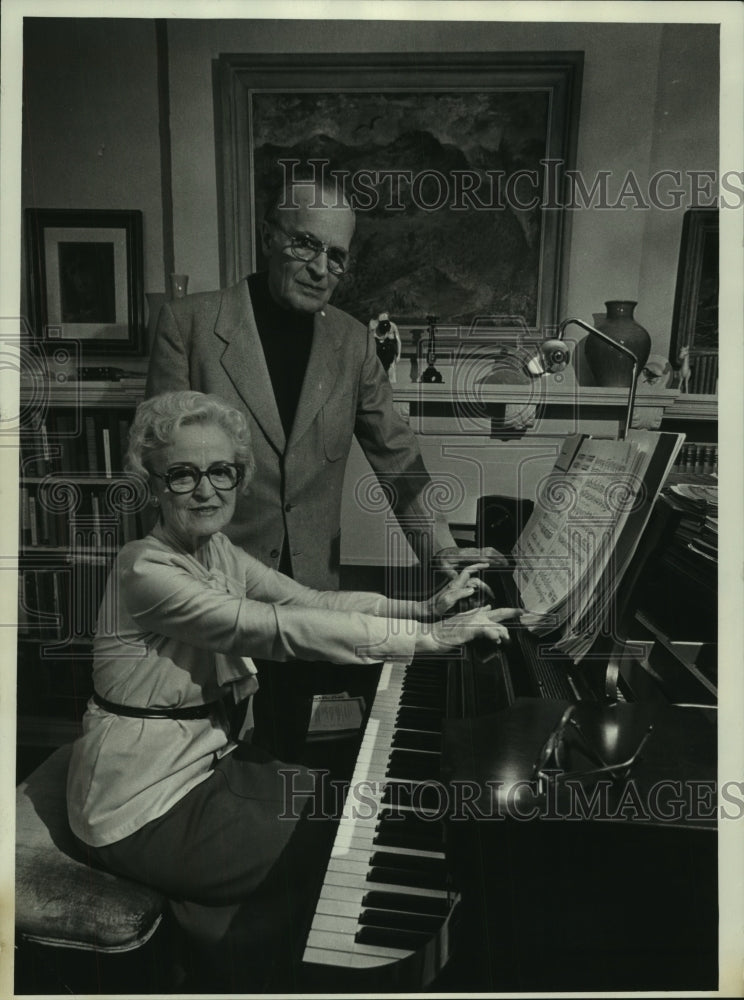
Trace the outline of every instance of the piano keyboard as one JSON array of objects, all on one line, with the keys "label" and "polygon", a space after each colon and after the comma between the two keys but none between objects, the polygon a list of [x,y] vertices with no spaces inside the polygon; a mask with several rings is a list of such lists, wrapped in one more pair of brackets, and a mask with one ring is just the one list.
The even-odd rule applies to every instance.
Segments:
[{"label": "piano keyboard", "polygon": [[365,730],[303,956],[304,962],[337,969],[372,970],[415,958],[424,981],[432,980],[448,956],[448,926],[457,898],[448,888],[442,829],[435,817],[446,685],[445,664],[422,661],[408,666],[385,662]]}]

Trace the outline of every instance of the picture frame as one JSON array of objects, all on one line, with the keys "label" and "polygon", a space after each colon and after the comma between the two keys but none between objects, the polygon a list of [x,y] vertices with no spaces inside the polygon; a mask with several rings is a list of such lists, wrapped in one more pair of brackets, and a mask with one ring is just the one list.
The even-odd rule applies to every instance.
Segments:
[{"label": "picture frame", "polygon": [[[332,302],[365,323],[386,310],[399,327],[405,352],[412,344],[411,330],[424,333],[428,314],[466,338],[477,324],[480,337],[487,327],[497,339],[502,329],[526,328],[535,338],[555,327],[562,317],[566,275],[564,254],[570,217],[561,200],[566,172],[575,162],[584,53],[556,52],[432,54],[220,55],[217,66],[219,121],[218,150],[221,172],[221,266],[223,282],[229,285],[261,267],[260,227],[270,169],[292,160],[325,162],[329,173],[352,187],[365,171],[374,175],[377,200],[371,209],[356,200],[357,226],[353,245],[354,267],[335,290]],[[397,190],[383,188],[391,173],[402,180]],[[444,178],[447,198],[440,203],[439,178]],[[511,197],[503,190],[514,180]],[[533,194],[538,204],[525,208]]]},{"label": "picture frame", "polygon": [[719,210],[715,208],[691,208],[684,213],[675,293],[669,359],[672,365],[679,366],[681,353],[685,348],[689,358],[717,355],[719,346],[718,329],[719,233]]},{"label": "picture frame", "polygon": [[144,299],[142,213],[138,210],[88,210],[28,208],[25,213],[29,296],[32,330],[45,349],[53,349],[66,341],[78,342],[82,358],[96,355],[141,355],[144,351]]}]

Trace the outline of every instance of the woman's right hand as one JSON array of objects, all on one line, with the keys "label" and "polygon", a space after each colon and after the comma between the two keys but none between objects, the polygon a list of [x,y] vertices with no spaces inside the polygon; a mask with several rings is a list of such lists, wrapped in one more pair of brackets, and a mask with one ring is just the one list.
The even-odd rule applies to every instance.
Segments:
[{"label": "woman's right hand", "polygon": [[468,611],[437,622],[420,631],[416,646],[416,652],[445,652],[467,643],[477,638],[485,638],[497,645],[509,638],[508,630],[501,622],[521,616],[523,609],[515,608],[492,609],[489,605]]}]

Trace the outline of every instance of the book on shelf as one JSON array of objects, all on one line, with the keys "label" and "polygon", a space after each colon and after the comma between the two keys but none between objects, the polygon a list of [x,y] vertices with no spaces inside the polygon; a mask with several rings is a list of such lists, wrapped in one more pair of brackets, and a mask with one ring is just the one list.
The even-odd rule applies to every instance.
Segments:
[{"label": "book on shelf", "polygon": [[676,459],[673,468],[674,473],[686,475],[708,476],[716,474],[718,461],[718,448],[716,444],[691,442],[684,442]]},{"label": "book on shelf", "polygon": [[623,576],[637,550],[654,505],[685,436],[680,434],[651,432],[631,430],[625,440],[606,440],[579,434],[567,438],[552,471],[540,489],[534,509],[515,546],[513,577],[524,609],[530,613],[527,628],[539,635],[550,635],[553,647],[578,662],[590,649],[603,626]]},{"label": "book on shelf", "polygon": [[97,415],[91,414],[85,414],[85,433],[87,465],[85,467],[89,472],[94,472],[103,468],[103,452],[102,441],[99,448],[97,429],[97,424],[98,420]]},{"label": "book on shelf", "polygon": [[54,544],[53,539],[53,518],[51,517],[43,496],[41,493],[38,497],[37,509],[39,514],[39,540],[41,545],[48,546]]},{"label": "book on shelf", "polygon": [[34,414],[23,422],[20,431],[21,461],[22,475],[28,475],[42,477],[51,469],[51,455],[45,421],[39,414]]},{"label": "book on shelf", "polygon": [[96,547],[102,545],[101,526],[101,519],[99,498],[96,492],[92,490],[91,497],[92,521],[93,519],[91,544]]},{"label": "book on shelf", "polygon": [[52,574],[52,586],[55,614],[57,618],[57,625],[58,637],[62,639],[63,633],[63,613],[62,590],[60,580],[60,574],[56,572]]},{"label": "book on shelf", "polygon": [[82,437],[77,412],[65,410],[55,413],[48,429],[49,436],[59,445],[59,455],[56,465],[56,471],[69,473],[77,469],[85,468],[85,455],[81,453]]},{"label": "book on shelf", "polygon": [[30,545],[29,507],[28,501],[29,493],[28,487],[22,485],[20,489],[19,502],[20,532],[20,541],[22,546]]},{"label": "book on shelf", "polygon": [[38,523],[37,502],[33,493],[29,493],[28,500],[28,514],[30,533],[30,543],[33,547],[37,547],[39,543],[39,534]]},{"label": "book on shelf", "polygon": [[51,454],[46,423],[42,420],[39,430],[41,441],[43,465],[43,472],[48,471],[51,466]]},{"label": "book on shelf", "polygon": [[106,478],[112,478],[112,459],[109,428],[104,426],[101,430],[102,437],[104,464],[104,470]]}]

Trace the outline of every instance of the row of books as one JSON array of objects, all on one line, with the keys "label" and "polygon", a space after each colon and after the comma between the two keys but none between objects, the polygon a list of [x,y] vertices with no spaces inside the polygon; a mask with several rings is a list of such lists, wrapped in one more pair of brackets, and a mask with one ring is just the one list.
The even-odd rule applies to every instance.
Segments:
[{"label": "row of books", "polygon": [[64,568],[20,569],[18,576],[18,636],[26,638],[34,638],[51,645],[80,642],[92,637],[111,562],[102,560],[98,563],[76,563]]},{"label": "row of books", "polygon": [[124,467],[131,416],[127,410],[98,410],[86,413],[72,408],[61,408],[49,412],[44,419],[31,419],[23,426],[21,434],[22,476],[43,476],[55,471],[69,473],[77,471],[97,472],[102,477],[110,478]]},{"label": "row of books", "polygon": [[680,450],[672,470],[673,473],[704,475],[716,474],[718,467],[718,444],[685,442]]},{"label": "row of books", "polygon": [[718,372],[718,352],[703,352],[699,353],[691,352],[689,359],[691,372],[688,389],[690,393],[707,394],[717,394]]},{"label": "row of books", "polygon": [[[112,511],[107,488],[87,485],[83,482],[69,485],[61,484],[62,489],[54,490],[51,484],[23,485],[20,490],[19,510],[20,524],[19,539],[21,549],[44,547],[61,547],[80,550],[95,549],[114,552],[123,544],[143,535],[142,521],[136,512]],[[79,502],[74,502],[77,494]]]}]

